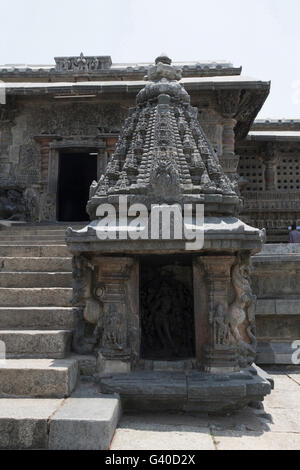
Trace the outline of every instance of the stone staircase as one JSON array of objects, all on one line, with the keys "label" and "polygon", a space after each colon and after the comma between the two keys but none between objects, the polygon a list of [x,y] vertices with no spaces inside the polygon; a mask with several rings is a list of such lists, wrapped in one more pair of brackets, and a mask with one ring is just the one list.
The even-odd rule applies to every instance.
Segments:
[{"label": "stone staircase", "polygon": [[66,227],[54,225],[36,226],[27,224],[4,229],[0,231],[0,340],[4,342],[6,347],[6,363],[0,366],[0,396],[23,396],[51,398],[55,397],[59,398],[69,396],[75,386],[78,376],[78,361],[69,356],[72,333],[75,323],[70,301],[72,294],[71,258],[64,241]]},{"label": "stone staircase", "polygon": [[[50,417],[60,409],[66,397],[70,396],[79,383],[80,369],[80,357],[70,353],[72,332],[75,327],[75,320],[70,301],[72,294],[71,256],[65,244],[65,232],[67,224],[15,224],[11,227],[0,226],[0,340],[6,344],[6,361],[0,361],[0,448],[52,448],[49,440],[50,432]],[[8,441],[3,437],[8,424],[14,431]],[[46,423],[40,436],[38,431],[38,440],[36,433],[41,420]],[[31,423],[30,431],[24,431],[24,419]],[[77,228],[83,227],[84,223],[71,224]],[[13,412],[9,411],[16,407],[18,420]],[[35,410],[41,410],[37,421]],[[30,435],[24,442],[24,432]],[[60,442],[56,434],[53,442]],[[48,408],[52,411],[46,416]],[[87,409],[84,402],[82,408]]]}]

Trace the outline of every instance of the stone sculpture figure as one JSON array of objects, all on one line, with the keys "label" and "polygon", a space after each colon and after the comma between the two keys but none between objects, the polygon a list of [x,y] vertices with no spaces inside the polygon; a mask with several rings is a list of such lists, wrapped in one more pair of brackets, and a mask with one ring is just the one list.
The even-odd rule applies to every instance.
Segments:
[{"label": "stone sculpture figure", "polygon": [[105,313],[105,317],[104,324],[103,346],[104,350],[109,350],[124,351],[126,347],[127,333],[124,323],[124,314],[119,310],[122,310],[122,306],[123,305],[119,304],[119,309],[115,303],[109,303]]},{"label": "stone sculpture figure", "polygon": [[218,304],[216,307],[213,320],[214,326],[213,324],[214,330],[214,345],[228,345],[229,343],[229,333],[228,316],[224,310],[221,304]]},{"label": "stone sculpture figure", "polygon": [[[229,316],[228,321],[233,341],[237,346],[239,355],[240,366],[244,367],[247,365],[251,365],[254,360],[256,353],[255,322],[255,307],[256,297],[252,293],[250,282],[250,273],[249,262],[241,257],[239,257],[238,263],[233,267],[232,274],[232,282],[235,292],[235,298],[229,308]],[[242,336],[242,328],[245,324],[245,334]]]}]

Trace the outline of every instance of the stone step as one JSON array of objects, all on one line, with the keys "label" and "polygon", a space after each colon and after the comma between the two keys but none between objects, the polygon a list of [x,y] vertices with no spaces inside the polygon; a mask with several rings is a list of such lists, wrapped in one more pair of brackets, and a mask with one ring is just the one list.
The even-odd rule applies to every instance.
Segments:
[{"label": "stone step", "polygon": [[62,239],[58,241],[50,239],[46,240],[31,240],[25,241],[21,239],[20,240],[8,241],[2,240],[0,241],[1,245],[10,246],[22,246],[26,247],[27,246],[41,246],[48,245],[46,246],[53,245],[64,245],[65,243],[66,242]]},{"label": "stone step", "polygon": [[79,221],[47,222],[28,222],[10,221],[6,221],[0,220],[0,224],[3,228],[4,229],[9,228],[26,228],[51,229],[67,227],[71,225],[78,226],[84,226],[88,224],[89,222],[88,220],[84,221]]},{"label": "stone step", "polygon": [[0,307],[0,330],[15,329],[24,329],[28,330],[35,329],[41,330],[42,329],[73,329],[76,325],[76,318],[73,309],[70,307]]},{"label": "stone step", "polygon": [[6,227],[0,226],[0,235],[7,233],[7,234],[24,233],[24,234],[29,233],[54,233],[56,232],[61,233],[65,233],[68,227],[72,227],[74,229],[78,230],[86,226],[89,222],[81,224],[74,224],[72,223],[63,225],[43,226],[42,225],[34,226],[23,224],[25,225]]},{"label": "stone step", "polygon": [[75,388],[78,377],[78,362],[71,358],[67,359],[6,359],[3,364],[0,361],[0,397],[16,396],[23,397],[63,398],[69,396]]},{"label": "stone step", "polygon": [[8,256],[9,257],[66,257],[71,256],[66,245],[62,244],[58,245],[50,245],[52,244],[44,245],[20,245],[16,244],[10,245],[0,244],[0,257]]},{"label": "stone step", "polygon": [[0,330],[0,341],[4,341],[6,352],[6,357],[9,358],[63,358],[69,353],[72,333],[70,330]]},{"label": "stone step", "polygon": [[30,288],[37,287],[72,287],[72,273],[38,272],[0,272],[0,286],[3,287]]},{"label": "stone step", "polygon": [[0,268],[2,272],[68,272],[72,272],[72,261],[71,257],[8,257],[0,258]]},{"label": "stone step", "polygon": [[46,240],[60,241],[65,239],[65,235],[64,233],[51,235],[53,234],[49,233],[43,234],[11,234],[1,234],[1,231],[0,234],[0,243],[4,242],[21,241],[32,241],[30,240],[37,241],[42,241]]},{"label": "stone step", "polygon": [[0,288],[0,306],[18,307],[33,306],[40,307],[38,306],[70,307],[71,305],[70,301],[72,297],[72,288],[59,288]]},{"label": "stone step", "polygon": [[0,235],[1,237],[8,236],[31,236],[29,235],[37,236],[39,235],[44,236],[48,235],[53,236],[64,236],[66,232],[66,229],[64,228],[52,230],[48,230],[44,229],[45,230],[35,229],[28,229],[16,228],[14,229],[10,229],[0,230]]},{"label": "stone step", "polygon": [[72,393],[71,397],[66,399],[48,398],[1,398],[0,403],[0,449],[22,450],[20,449],[33,450],[59,449],[66,450],[70,449],[79,450],[108,450],[121,414],[120,402],[118,396],[108,397],[95,392],[79,389]]},{"label": "stone step", "polygon": [[48,424],[50,418],[63,403],[64,399],[26,398],[2,398],[0,401],[0,449],[21,450],[21,449],[42,450],[47,449],[49,437],[48,438],[49,429]]}]

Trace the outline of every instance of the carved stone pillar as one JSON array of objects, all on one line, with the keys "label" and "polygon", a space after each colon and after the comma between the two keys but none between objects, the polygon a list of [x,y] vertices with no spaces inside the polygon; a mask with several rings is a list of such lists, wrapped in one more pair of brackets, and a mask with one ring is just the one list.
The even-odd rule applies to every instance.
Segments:
[{"label": "carved stone pillar", "polygon": [[138,262],[131,258],[103,257],[97,257],[92,261],[95,268],[94,290],[93,293],[95,298],[100,302],[102,313],[101,327],[102,333],[102,337],[100,341],[100,348],[98,358],[98,369],[100,373],[119,372],[129,372],[132,364],[133,365],[139,360],[140,342],[139,309]]},{"label": "carved stone pillar", "polygon": [[223,137],[222,141],[223,145],[223,155],[226,156],[230,156],[235,154],[235,137],[234,128],[237,122],[236,120],[231,118],[228,118],[224,120],[223,125]]},{"label": "carved stone pillar", "polygon": [[48,175],[49,159],[50,145],[53,139],[53,136],[39,136],[34,139],[40,144],[41,160],[41,181],[42,185],[48,185]]},{"label": "carved stone pillar", "polygon": [[[223,313],[228,312],[229,304],[229,291],[231,283],[231,269],[235,260],[235,256],[203,256],[195,259],[194,266],[194,284],[195,314],[196,355],[197,360],[203,364],[206,371],[218,371],[211,364],[214,360],[221,361],[224,370],[224,361],[229,362],[229,366],[230,370],[236,370],[236,365],[232,357],[233,351],[228,346],[219,348],[216,359],[214,339],[214,320],[217,310],[222,310]],[[233,366],[230,365],[233,360]]]},{"label": "carved stone pillar", "polygon": [[40,181],[41,194],[40,197],[39,220],[41,221],[56,220],[56,193],[49,191],[49,185],[53,184],[50,183],[52,176],[48,173],[52,173],[52,167],[50,162],[51,158],[50,157],[52,149],[51,148],[51,144],[56,137],[52,135],[44,135],[35,137],[35,140],[39,143],[40,147],[40,154],[41,158],[40,165],[40,172],[41,176]]},{"label": "carved stone pillar", "polygon": [[275,149],[275,145],[273,143],[269,142],[266,147],[266,151],[263,155],[263,162],[265,165],[265,186],[266,190],[276,190],[277,188],[277,169],[278,155]]},{"label": "carved stone pillar", "polygon": [[235,155],[235,133],[234,129],[237,122],[235,118],[239,108],[241,92],[240,90],[232,90],[220,90],[217,96],[219,107],[219,111],[223,118],[222,152],[220,158],[220,162],[225,173],[230,177],[236,175],[239,161],[239,156]]},{"label": "carved stone pillar", "polygon": [[103,150],[104,149],[99,149],[98,151],[97,164],[97,178],[98,182],[99,180],[103,173],[104,175],[107,166],[108,160],[108,155],[107,151]]}]

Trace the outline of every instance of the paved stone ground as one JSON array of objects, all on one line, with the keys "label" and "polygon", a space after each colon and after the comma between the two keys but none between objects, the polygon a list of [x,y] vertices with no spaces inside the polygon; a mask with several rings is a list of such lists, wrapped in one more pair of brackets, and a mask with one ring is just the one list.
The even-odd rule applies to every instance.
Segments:
[{"label": "paved stone ground", "polygon": [[234,415],[221,417],[211,417],[203,415],[189,414],[144,413],[135,415],[131,414],[124,415],[117,429],[111,445],[111,450],[300,450],[300,369],[290,369],[275,370],[269,369],[268,372],[274,377],[275,387],[271,395],[265,398],[263,410],[254,409],[249,407]]}]

